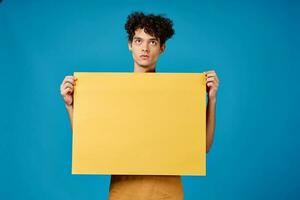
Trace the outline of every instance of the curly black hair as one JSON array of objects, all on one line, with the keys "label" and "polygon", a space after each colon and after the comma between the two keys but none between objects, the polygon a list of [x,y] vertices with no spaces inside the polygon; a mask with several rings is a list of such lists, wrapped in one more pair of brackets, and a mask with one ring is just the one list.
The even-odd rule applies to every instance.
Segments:
[{"label": "curly black hair", "polygon": [[128,41],[132,42],[135,31],[140,28],[143,29],[148,34],[157,38],[159,38],[160,42],[161,45],[165,44],[166,41],[173,36],[175,32],[173,28],[173,24],[172,20],[161,15],[157,15],[151,14],[146,15],[142,12],[134,12],[129,15],[128,14],[126,25],[125,23],[125,28],[128,34]]}]

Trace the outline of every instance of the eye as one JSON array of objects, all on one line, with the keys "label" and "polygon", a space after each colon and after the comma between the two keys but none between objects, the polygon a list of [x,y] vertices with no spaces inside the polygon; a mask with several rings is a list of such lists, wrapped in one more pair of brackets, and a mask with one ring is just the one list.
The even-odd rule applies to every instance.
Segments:
[{"label": "eye", "polygon": [[135,43],[137,44],[141,44],[141,39],[135,39]]},{"label": "eye", "polygon": [[154,46],[157,45],[157,41],[153,40],[149,43]]}]

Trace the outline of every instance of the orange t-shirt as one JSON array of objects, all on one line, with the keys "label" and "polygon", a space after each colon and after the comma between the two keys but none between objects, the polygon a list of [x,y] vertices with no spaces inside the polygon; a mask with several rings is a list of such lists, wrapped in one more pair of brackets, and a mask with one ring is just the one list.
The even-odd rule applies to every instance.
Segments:
[{"label": "orange t-shirt", "polygon": [[182,182],[180,176],[158,175],[112,175],[111,178],[109,200],[157,200],[161,199],[168,200],[183,200],[183,187]]}]

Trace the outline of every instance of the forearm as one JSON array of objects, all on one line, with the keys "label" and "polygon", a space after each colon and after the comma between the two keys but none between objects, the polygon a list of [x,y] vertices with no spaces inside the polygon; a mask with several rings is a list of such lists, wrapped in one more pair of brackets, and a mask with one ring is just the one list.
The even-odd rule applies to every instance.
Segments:
[{"label": "forearm", "polygon": [[215,98],[213,99],[209,99],[208,102],[206,112],[206,152],[208,153],[212,145],[214,136],[215,124],[216,119],[215,115],[216,111],[216,100]]},{"label": "forearm", "polygon": [[66,104],[66,107],[69,117],[71,128],[72,130],[73,128],[73,106],[67,106]]}]

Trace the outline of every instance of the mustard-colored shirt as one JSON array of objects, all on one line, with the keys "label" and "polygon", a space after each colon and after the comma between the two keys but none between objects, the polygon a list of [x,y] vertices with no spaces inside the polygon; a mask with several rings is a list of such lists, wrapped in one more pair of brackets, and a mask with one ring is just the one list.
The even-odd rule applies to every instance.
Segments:
[{"label": "mustard-colored shirt", "polygon": [[161,199],[168,200],[183,200],[183,187],[180,175],[179,176],[155,175],[112,175],[111,178],[109,200],[157,200]]}]

